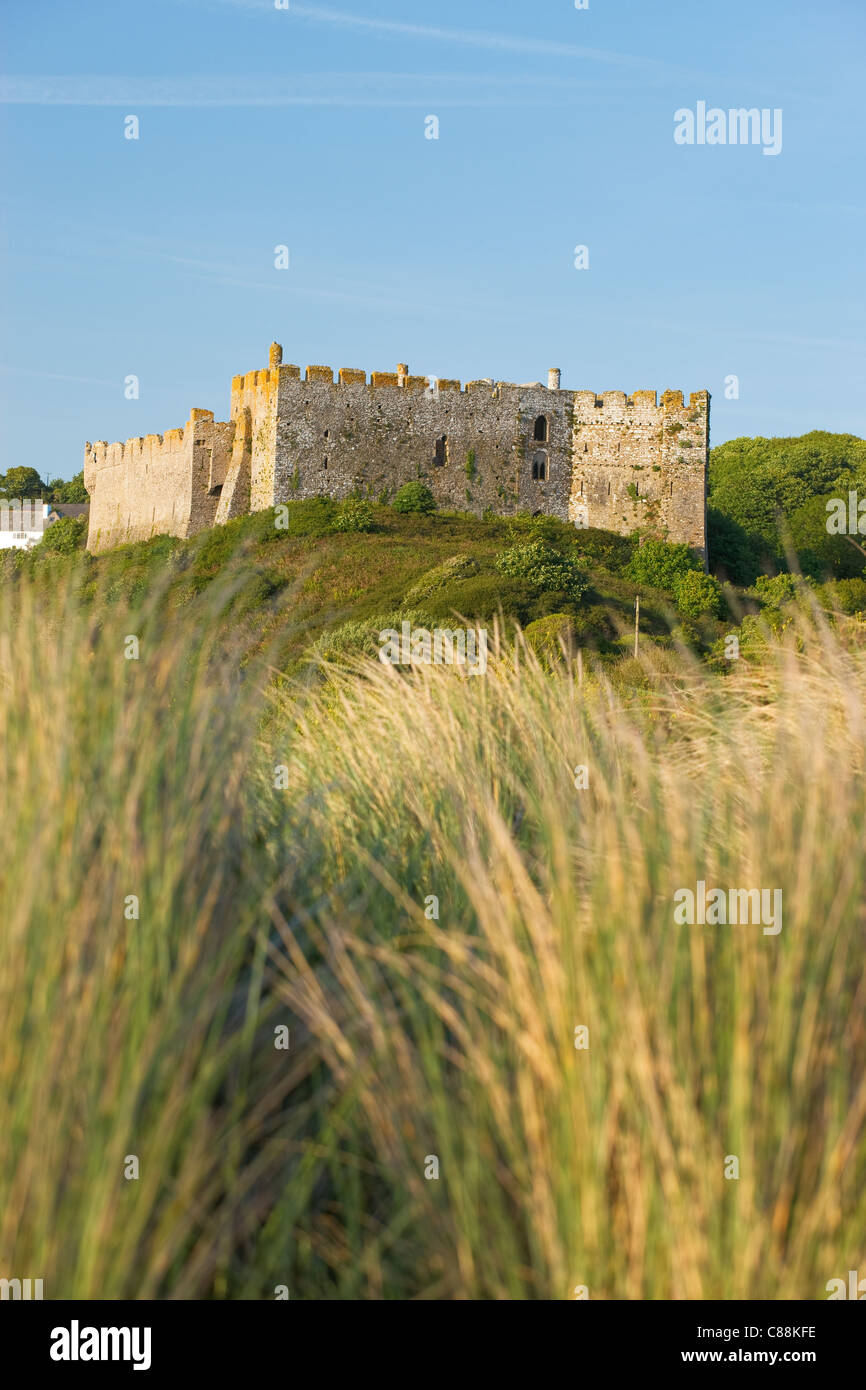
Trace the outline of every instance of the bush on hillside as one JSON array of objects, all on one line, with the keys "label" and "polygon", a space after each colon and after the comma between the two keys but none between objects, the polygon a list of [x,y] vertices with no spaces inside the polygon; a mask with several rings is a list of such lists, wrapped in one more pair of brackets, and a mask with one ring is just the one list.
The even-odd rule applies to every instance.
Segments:
[{"label": "bush on hillside", "polygon": [[718,617],[720,609],[722,593],[720,584],[714,577],[698,570],[688,570],[675,581],[674,596],[678,610],[685,618],[697,618],[703,615]]},{"label": "bush on hillside", "polygon": [[755,582],[751,590],[755,597],[759,598],[764,605],[775,608],[780,608],[785,604],[795,599],[797,595],[798,583],[794,575],[787,573],[781,573],[773,576],[761,575]]},{"label": "bush on hillside", "polygon": [[337,514],[332,523],[332,528],[334,532],[355,533],[369,533],[375,529],[373,505],[367,500],[357,497],[349,497],[339,504]]},{"label": "bush on hillside", "polygon": [[420,578],[408,591],[406,596],[407,602],[414,603],[456,581],[462,580],[478,573],[479,565],[471,556],[454,555],[424,573]]},{"label": "bush on hillside", "polygon": [[579,600],[588,588],[588,582],[577,564],[542,540],[514,546],[503,552],[496,558],[496,567],[500,573],[512,578],[517,578],[542,591],[561,591],[574,600]]},{"label": "bush on hillside", "polygon": [[314,662],[325,661],[334,662],[353,655],[363,655],[377,657],[382,645],[380,633],[386,630],[402,631],[402,622],[409,622],[412,627],[430,629],[436,625],[430,614],[416,609],[408,609],[358,620],[350,620],[333,629],[322,634],[307,650],[307,659]]},{"label": "bush on hillside", "polygon": [[337,513],[337,502],[328,496],[317,496],[310,498],[288,502],[273,508],[269,508],[261,514],[262,520],[261,538],[278,540],[284,537],[302,536],[309,537],[321,537],[330,533]]},{"label": "bush on hillside", "polygon": [[703,572],[702,562],[691,548],[681,543],[673,544],[660,540],[648,539],[635,549],[628,568],[629,575],[635,582],[674,592],[677,582],[689,571]]},{"label": "bush on hillside", "polygon": [[416,480],[405,484],[398,489],[391,503],[392,509],[401,514],[414,513],[429,514],[436,510],[436,503],[432,493],[426,485]]},{"label": "bush on hillside", "polygon": [[88,519],[85,515],[77,517],[62,517],[47,529],[38,545],[39,551],[60,554],[69,554],[84,550],[86,544],[88,531]]},{"label": "bush on hillside", "polygon": [[565,613],[553,613],[532,622],[525,628],[524,635],[527,644],[545,667],[551,667],[562,661],[564,655],[569,657],[574,654],[585,626],[584,620]]},{"label": "bush on hillside", "polygon": [[866,579],[860,578],[832,580],[823,585],[819,592],[822,600],[826,605],[849,615],[866,612]]}]

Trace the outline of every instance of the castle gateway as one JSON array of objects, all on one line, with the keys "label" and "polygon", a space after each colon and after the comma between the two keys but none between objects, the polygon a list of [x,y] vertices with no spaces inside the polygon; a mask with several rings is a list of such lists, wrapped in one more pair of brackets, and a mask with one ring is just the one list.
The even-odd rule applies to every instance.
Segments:
[{"label": "castle gateway", "polygon": [[375,499],[390,495],[406,481],[423,478],[441,507],[506,515],[522,509],[624,534],[648,525],[670,540],[690,544],[706,557],[706,495],[709,431],[709,392],[694,391],[686,404],[680,391],[623,393],[563,390],[558,369],[543,383],[468,382],[412,376],[404,364],[394,374],[341,368],[336,381],[330,367],[283,365],[281,346],[272,344],[268,368],[233,378],[229,422],[214,421],[212,411],[193,409],[186,427],[114,444],[85,444],[84,481],[91,498],[88,548],[94,552],[164,533],[181,537],[284,502],[325,494],[340,499],[358,491]]}]

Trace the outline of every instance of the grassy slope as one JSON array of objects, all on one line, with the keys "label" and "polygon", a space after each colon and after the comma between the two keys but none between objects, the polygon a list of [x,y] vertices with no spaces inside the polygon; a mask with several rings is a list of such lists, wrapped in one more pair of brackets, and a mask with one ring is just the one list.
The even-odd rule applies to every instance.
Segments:
[{"label": "grassy slope", "polygon": [[[167,611],[177,611],[215,583],[241,588],[233,607],[233,623],[242,625],[247,644],[269,644],[279,636],[279,665],[292,670],[315,639],[344,623],[394,613],[407,606],[406,594],[425,572],[455,555],[471,556],[479,565],[479,574],[441,590],[423,610],[444,623],[455,614],[490,624],[499,613],[524,625],[550,613],[563,612],[574,616],[584,645],[614,657],[632,640],[636,586],[625,573],[634,542],[603,531],[579,532],[553,519],[529,520],[480,519],[468,514],[400,515],[387,507],[376,507],[373,534],[333,533],[329,528],[335,509],[325,501],[290,504],[290,531],[274,530],[272,511],[255,514],[182,543],[167,536],[119,548],[103,556],[86,558],[85,592],[131,596],[161,590]],[[541,593],[521,581],[505,579],[494,570],[495,556],[511,545],[542,537],[567,553],[584,557],[591,588],[576,605],[562,594]],[[676,618],[671,595],[641,585],[641,632],[665,641]],[[52,588],[76,561],[71,555],[53,558],[34,556],[23,563]],[[715,622],[705,624],[705,636],[710,640],[722,630]]]}]

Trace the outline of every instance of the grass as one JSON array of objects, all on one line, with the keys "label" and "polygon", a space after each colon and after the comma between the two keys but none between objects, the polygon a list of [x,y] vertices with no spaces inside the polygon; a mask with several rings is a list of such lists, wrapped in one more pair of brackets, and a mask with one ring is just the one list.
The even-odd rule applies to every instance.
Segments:
[{"label": "grass", "polygon": [[[222,573],[182,605],[166,606],[179,575],[168,566],[162,589],[103,592],[117,577],[106,568],[53,587],[29,573],[0,588],[0,734],[3,744],[0,1014],[0,1275],[44,1278],[46,1298],[271,1298],[281,1285],[295,1298],[569,1298],[583,1285],[591,1298],[824,1298],[826,1281],[859,1266],[866,1215],[866,977],[862,888],[866,866],[866,661],[858,623],[831,632],[815,612],[722,678],[686,654],[644,646],[640,661],[545,672],[526,649],[504,642],[481,678],[424,667],[409,677],[373,661],[336,668],[312,688],[279,679],[261,630],[230,622],[241,580]],[[672,895],[696,884],[783,889],[784,928],[675,926]],[[139,659],[125,659],[130,634],[139,637]],[[289,1027],[290,1048],[275,1047],[278,1028]],[[588,1028],[588,1048],[575,1048],[575,1028]],[[740,1178],[724,1178],[734,1154]]]},{"label": "grass", "polygon": [[[287,504],[288,528],[275,529],[273,509],[250,515],[183,541],[167,536],[119,547],[101,556],[11,552],[0,556],[0,582],[16,582],[28,575],[46,594],[75,574],[85,601],[98,594],[114,601],[143,601],[155,588],[161,592],[164,621],[172,625],[178,611],[230,574],[238,592],[220,622],[239,631],[250,654],[267,652],[289,674],[299,673],[316,641],[336,628],[415,606],[406,596],[429,571],[458,556],[474,560],[478,573],[439,587],[430,613],[437,618],[450,618],[456,610],[468,619],[490,622],[497,616],[525,625],[556,610],[580,618],[584,642],[615,661],[621,653],[620,636],[632,629],[636,586],[626,573],[634,541],[603,531],[582,531],[550,517],[479,518],[464,512],[401,515],[388,506],[373,506],[373,534],[334,533],[339,507],[329,498],[316,498]],[[578,603],[563,593],[546,592],[522,580],[506,581],[496,568],[497,557],[514,545],[540,539],[580,557],[590,588]],[[642,586],[641,590],[642,630],[657,641],[668,640],[672,595]],[[720,635],[722,628],[710,619],[706,635],[707,643]]]}]

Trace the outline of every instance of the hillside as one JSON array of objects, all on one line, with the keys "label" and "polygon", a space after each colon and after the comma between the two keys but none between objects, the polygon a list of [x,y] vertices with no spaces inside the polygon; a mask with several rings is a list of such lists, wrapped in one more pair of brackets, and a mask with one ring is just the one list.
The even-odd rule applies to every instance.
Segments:
[{"label": "hillside", "polygon": [[[110,600],[154,594],[164,614],[185,607],[215,587],[224,596],[223,613],[249,652],[277,640],[283,670],[299,670],[313,647],[327,654],[353,643],[358,626],[405,614],[430,623],[452,626],[456,615],[486,626],[501,616],[508,628],[520,623],[532,637],[539,620],[561,614],[576,641],[612,661],[633,644],[634,596],[641,593],[641,633],[665,644],[678,620],[673,593],[664,586],[635,580],[630,571],[636,541],[601,531],[579,531],[552,518],[479,519],[467,513],[401,514],[391,507],[362,503],[360,524],[351,505],[317,499],[287,504],[287,529],[276,529],[272,510],[240,519],[186,541],[165,537],[121,547],[96,558],[82,553],[82,524],[57,523],[46,547],[2,559],[7,577],[28,574],[53,590],[64,576],[71,576],[86,601],[103,592]],[[564,567],[505,574],[496,564],[504,554],[530,546],[528,561],[553,555]],[[721,630],[715,618],[706,614],[690,632],[691,640],[711,643]],[[669,548],[692,568],[700,567],[682,546]],[[368,525],[371,530],[334,529],[353,524]]]},{"label": "hillside", "polygon": [[[799,438],[736,439],[711,450],[708,513],[711,577],[702,576],[697,558],[683,546],[662,544],[649,531],[625,537],[525,513],[509,519],[434,509],[422,483],[410,484],[407,506],[378,504],[358,497],[338,503],[324,496],[260,512],[181,541],[163,535],[94,557],[84,553],[85,522],[63,519],[32,553],[6,552],[0,557],[0,574],[11,580],[25,574],[51,589],[71,578],[83,600],[151,597],[164,619],[215,589],[221,595],[219,636],[240,646],[245,659],[267,647],[277,668],[292,675],[311,669],[315,658],[376,649],[375,633],[408,617],[416,626],[453,625],[457,616],[488,627],[501,618],[507,631],[520,624],[531,646],[548,654],[565,644],[589,650],[613,667],[633,651],[635,597],[641,596],[640,637],[663,647],[684,643],[707,658],[718,658],[726,632],[752,638],[761,615],[776,630],[784,623],[783,612],[806,587],[824,611],[855,615],[866,610],[865,555],[849,538],[826,533],[826,499],[866,491],[866,441],[850,435],[813,432]],[[784,574],[789,569],[803,573],[803,583]]]}]

